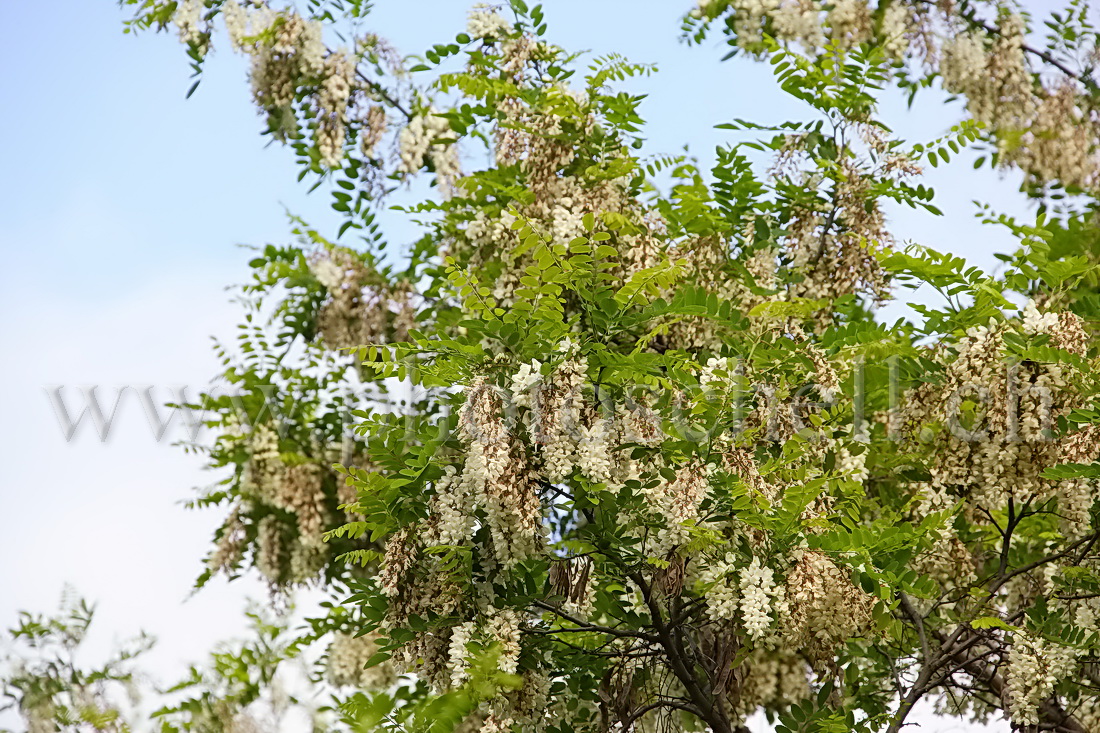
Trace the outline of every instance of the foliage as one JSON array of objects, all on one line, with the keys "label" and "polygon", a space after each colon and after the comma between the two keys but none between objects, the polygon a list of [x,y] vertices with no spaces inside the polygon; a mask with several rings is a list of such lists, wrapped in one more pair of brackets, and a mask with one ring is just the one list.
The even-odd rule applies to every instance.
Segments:
[{"label": "foliage", "polygon": [[[769,63],[779,89],[806,103],[806,116],[771,128],[743,118],[719,124],[731,134],[708,171],[686,156],[643,157],[642,98],[614,86],[654,71],[613,56],[586,60],[550,43],[542,6],[475,7],[465,32],[405,59],[362,28],[366,3],[314,0],[286,9],[229,0],[122,0],[136,11],[130,29],[176,27],[199,74],[219,26],[250,61],[253,93],[269,134],[295,148],[302,178],[328,189],[342,223],[330,238],[295,220],[296,243],[257,252],[238,348],[221,351],[234,395],[204,397],[219,437],[207,450],[226,479],[198,502],[228,508],[207,568],[233,575],[255,566],[279,594],[313,583],[331,599],[293,650],[276,643],[222,660],[246,688],[204,683],[196,704],[209,710],[260,694],[279,658],[326,639],[325,676],[343,691],[339,725],[356,730],[433,731],[739,730],[760,710],[782,731],[898,731],[917,702],[931,698],[944,714],[982,719],[1004,712],[1018,729],[1100,731],[1100,554],[1097,522],[1096,294],[1094,34],[1084,0],[1050,16],[1044,48],[1030,46],[1025,17],[1009,4],[787,0],[701,3],[683,22],[690,41],[721,32],[735,50]],[[981,217],[1020,240],[1001,272],[988,273],[947,252],[894,241],[885,211],[895,203],[940,216],[921,166],[951,165],[967,145],[986,151],[979,163],[1017,168],[1038,210],[1034,222],[982,210]],[[936,81],[965,100],[968,115],[943,137],[899,141],[879,117],[878,103],[889,84],[923,96]],[[436,186],[423,202],[400,209],[422,232],[405,253],[390,253],[375,216],[408,181],[423,174]],[[876,316],[899,286],[933,289],[944,301],[889,325]],[[350,47],[331,51],[324,42],[340,33]]]},{"label": "foliage", "polygon": [[52,731],[104,731],[114,733],[125,733],[131,730],[127,717],[135,702],[136,683],[135,670],[136,660],[152,645],[152,640],[144,636],[131,642],[100,666],[88,667],[78,662],[78,655],[94,617],[94,608],[67,590],[58,615],[52,617],[22,612],[17,626],[8,630],[5,640],[6,651],[0,676],[3,694],[7,702],[1,709],[17,708],[32,733]]}]

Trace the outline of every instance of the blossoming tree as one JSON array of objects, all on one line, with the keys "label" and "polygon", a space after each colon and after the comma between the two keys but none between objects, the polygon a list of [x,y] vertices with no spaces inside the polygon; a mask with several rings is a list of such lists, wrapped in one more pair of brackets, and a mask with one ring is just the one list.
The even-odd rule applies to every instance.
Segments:
[{"label": "blossoming tree", "polygon": [[[279,594],[316,584],[333,598],[301,643],[327,643],[328,681],[340,689],[340,725],[357,730],[522,731],[740,730],[760,710],[782,731],[899,731],[916,703],[932,700],[942,714],[983,720],[1004,713],[1018,730],[1100,731],[1100,551],[1096,511],[1100,414],[1095,403],[1100,242],[1093,220],[1097,175],[1096,35],[1086,0],[1037,20],[1012,3],[977,0],[707,0],[684,16],[685,41],[724,36],[735,53],[770,63],[779,88],[807,103],[808,116],[772,128],[744,120],[714,120],[731,135],[707,172],[685,156],[641,157],[640,98],[614,89],[617,82],[653,71],[615,57],[582,59],[550,42],[541,6],[475,7],[465,31],[409,58],[367,32],[368,4],[358,0],[312,0],[283,8],[260,0],[122,0],[136,11],[129,29],[177,29],[198,75],[217,37],[250,59],[252,92],[268,134],[294,148],[303,178],[328,191],[343,223],[327,236],[298,221],[294,245],[264,248],[252,263],[248,316],[239,347],[222,351],[237,398],[208,396],[218,434],[209,461],[227,477],[196,503],[227,508],[205,575],[259,571]],[[978,164],[1018,170],[1039,214],[1031,221],[989,214],[1020,240],[995,277],[950,254],[894,241],[883,206],[889,200],[938,216],[920,174],[968,145],[987,151]],[[893,84],[918,97],[937,85],[964,99],[966,115],[944,138],[898,141],[876,116],[880,91]],[[402,210],[423,232],[403,253],[389,254],[375,213],[416,176],[435,184],[425,200]],[[224,730],[246,718],[242,705],[197,705],[176,711],[177,729]],[[942,293],[942,307],[914,306],[911,318],[887,325],[875,313],[903,285]]]}]

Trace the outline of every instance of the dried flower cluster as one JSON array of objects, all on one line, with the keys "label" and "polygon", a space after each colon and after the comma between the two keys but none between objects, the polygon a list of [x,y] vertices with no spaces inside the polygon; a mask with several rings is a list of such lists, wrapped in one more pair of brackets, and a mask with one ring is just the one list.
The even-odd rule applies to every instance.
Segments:
[{"label": "dried flower cluster", "polygon": [[318,329],[327,346],[332,349],[338,349],[406,340],[409,331],[415,324],[416,304],[407,284],[389,282],[352,252],[334,247],[318,254],[311,263],[311,272],[330,294],[317,315]]},{"label": "dried flower cluster", "polygon": [[481,507],[492,535],[494,551],[500,563],[507,568],[534,552],[542,539],[541,507],[535,485],[535,478],[527,464],[526,449],[504,428],[502,403],[499,392],[490,384],[476,382],[468,388],[467,398],[459,417],[461,435],[469,447],[458,485],[476,502],[470,509]]},{"label": "dried flower cluster", "polygon": [[[1088,489],[1073,481],[1059,482],[1041,477],[1044,470],[1061,463],[1072,462],[1095,452],[1095,441],[1067,436],[1060,439],[1055,436],[1057,418],[1082,405],[1079,390],[1080,375],[1071,363],[1046,363],[1012,358],[1005,345],[1012,328],[1006,323],[991,322],[988,326],[973,327],[953,348],[940,350],[937,356],[944,365],[945,378],[941,384],[925,383],[908,397],[910,431],[918,439],[935,445],[932,488],[967,493],[970,510],[1002,506],[1011,498],[1020,503],[1056,496],[1068,520],[1082,516],[1083,506],[1092,506]],[[1088,338],[1078,318],[1070,313],[1042,313],[1030,302],[1022,314],[1020,329],[1024,338],[1045,337],[1055,347],[1077,357],[1084,356]]]},{"label": "dried flower cluster", "polygon": [[377,37],[369,34],[356,40],[354,50],[331,50],[325,45],[322,19],[303,16],[293,9],[276,9],[263,0],[226,0],[219,4],[218,13],[206,12],[202,0],[186,0],[178,4],[172,17],[182,41],[198,49],[201,58],[209,51],[214,18],[221,17],[233,49],[248,56],[251,62],[250,78],[254,102],[268,122],[268,131],[284,142],[300,139],[302,127],[310,128],[320,169],[337,169],[342,167],[347,143],[358,137],[363,154],[370,158],[387,130],[387,117],[380,101],[393,105],[393,99],[359,70],[360,61],[380,62],[396,72],[400,62]]},{"label": "dried flower cluster", "polygon": [[841,569],[827,556],[818,552],[802,552],[787,575],[785,595],[786,608],[782,625],[785,643],[804,652],[809,659],[819,663],[832,657],[838,644],[842,644],[851,638],[866,635],[871,631],[874,599],[852,583],[849,573]]}]

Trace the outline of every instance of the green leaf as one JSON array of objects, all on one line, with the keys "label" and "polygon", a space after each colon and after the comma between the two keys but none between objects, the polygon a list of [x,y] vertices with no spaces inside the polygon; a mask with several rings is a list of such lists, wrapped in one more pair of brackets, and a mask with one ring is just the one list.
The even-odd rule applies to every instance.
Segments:
[{"label": "green leaf", "polygon": [[1015,632],[1020,630],[1020,628],[1009,624],[999,617],[989,616],[985,616],[974,619],[970,623],[971,627],[977,629],[998,629]]},{"label": "green leaf", "polygon": [[1096,479],[1100,478],[1100,463],[1080,464],[1082,463],[1066,463],[1049,467],[1043,471],[1040,475],[1044,478],[1051,480],[1092,479]]}]

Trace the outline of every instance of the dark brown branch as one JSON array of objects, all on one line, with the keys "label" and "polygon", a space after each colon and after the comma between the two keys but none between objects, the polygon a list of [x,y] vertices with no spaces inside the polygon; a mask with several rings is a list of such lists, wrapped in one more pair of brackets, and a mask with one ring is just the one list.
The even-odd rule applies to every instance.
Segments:
[{"label": "dark brown branch", "polygon": [[989,589],[991,594],[995,593],[1006,583],[1013,578],[1031,571],[1051,562],[1061,559],[1071,554],[1078,548],[1084,546],[1085,548],[1079,558],[1074,564],[1078,564],[1100,537],[1100,532],[1095,532],[1070,544],[1061,551],[1032,562],[1006,573],[1002,573],[995,577],[993,585]]},{"label": "dark brown branch", "polygon": [[[960,665],[960,669],[964,670],[976,680],[986,685],[997,699],[1004,700],[1005,681],[997,671],[986,666],[983,661],[985,655],[974,656],[968,651],[955,650],[949,654],[949,658]],[[1086,728],[1060,705],[1055,697],[1052,696],[1040,704],[1039,709],[1040,727],[1047,730],[1059,731],[1063,733],[1088,733]]]},{"label": "dark brown branch", "polygon": [[924,626],[924,619],[919,613],[913,605],[907,594],[900,592],[899,597],[900,607],[913,622],[921,644],[923,659],[927,660],[931,659],[931,654],[930,647]]},{"label": "dark brown branch", "polygon": [[413,116],[401,103],[390,95],[386,89],[376,82],[367,77],[362,71],[357,68],[356,75],[375,93],[379,95],[382,99],[405,115],[407,119],[411,120]]},{"label": "dark brown branch", "polygon": [[633,573],[630,578],[639,586],[650,613],[651,619],[673,672],[686,689],[693,703],[699,710],[701,720],[709,724],[714,733],[735,733],[724,712],[709,690],[705,689],[700,683],[694,672],[695,664],[684,649],[679,628],[674,628],[664,622],[662,613],[653,595],[651,587],[640,573]]},{"label": "dark brown branch", "polygon": [[[657,656],[661,653],[655,650],[636,651],[632,649],[617,651],[605,651],[601,649],[593,649],[577,645],[560,638],[555,637],[553,641],[566,647],[588,655],[614,659],[638,659]],[[582,631],[580,630],[559,629],[557,630],[528,630],[528,633],[550,636],[566,631]]]},{"label": "dark brown branch", "polygon": [[680,701],[669,699],[663,699],[647,705],[631,713],[625,720],[621,720],[623,733],[629,733],[633,724],[646,714],[652,711],[663,707],[683,710],[692,714],[702,719],[703,717],[700,711],[688,701]]},{"label": "dark brown branch", "polygon": [[645,632],[607,627],[591,624],[573,616],[550,604],[540,600],[534,600],[533,605],[556,615],[576,625],[580,630],[587,631],[624,638],[641,639],[653,644],[660,643],[658,638]]}]

